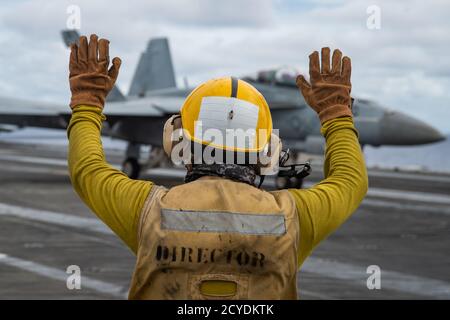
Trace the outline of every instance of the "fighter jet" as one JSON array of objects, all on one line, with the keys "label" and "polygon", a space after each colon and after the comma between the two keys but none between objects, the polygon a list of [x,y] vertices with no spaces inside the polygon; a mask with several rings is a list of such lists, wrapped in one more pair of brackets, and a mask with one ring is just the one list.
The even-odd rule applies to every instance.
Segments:
[{"label": "fighter jet", "polygon": [[[176,86],[175,75],[167,38],[150,39],[146,49],[141,55],[133,77],[130,89],[126,97],[116,86],[108,96],[105,111],[107,117],[103,131],[104,135],[125,140],[128,144],[122,170],[132,178],[138,178],[143,166],[139,160],[141,145],[151,145],[150,159],[144,166],[148,168],[158,166],[166,160],[162,147],[162,135],[164,123],[169,116],[178,112],[185,98],[193,88],[180,88]],[[295,85],[295,73],[286,68],[281,68],[276,70],[261,71],[254,75],[239,77],[255,86],[265,97],[271,109],[274,128],[279,129],[284,146],[296,155],[300,153],[323,154],[324,140],[320,133],[320,125],[317,115],[309,108]],[[353,107],[361,145],[379,146],[384,145],[417,145],[435,142],[445,139],[443,135],[428,124],[397,111],[391,111],[378,105],[374,102],[361,99],[355,99]],[[0,123],[24,127],[29,126],[66,129],[70,117],[70,110],[66,104],[51,104],[7,98],[0,98]],[[62,31],[63,39],[67,46],[79,39],[76,31]]]},{"label": "fighter jet", "polygon": [[[307,106],[303,98],[299,93],[295,81],[298,71],[287,67],[274,70],[261,71],[253,75],[242,78],[256,87],[266,98],[270,105],[275,128],[279,128],[283,139],[283,143],[291,149],[314,154],[323,152],[324,140],[320,135],[320,123],[314,111]],[[377,147],[389,145],[394,146],[419,145],[436,142],[446,139],[441,133],[431,126],[404,113],[388,109],[373,101],[355,98],[353,102],[354,121],[359,133],[359,139],[362,146],[369,145]]]}]

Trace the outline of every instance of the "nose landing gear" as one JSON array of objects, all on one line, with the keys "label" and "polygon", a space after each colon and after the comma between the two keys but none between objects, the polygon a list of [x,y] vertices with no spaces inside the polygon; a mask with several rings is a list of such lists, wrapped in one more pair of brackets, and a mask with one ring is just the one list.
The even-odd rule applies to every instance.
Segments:
[{"label": "nose landing gear", "polygon": [[282,154],[280,158],[279,171],[276,179],[275,180],[275,184],[278,189],[294,188],[301,189],[303,185],[304,178],[308,176],[311,172],[311,167],[309,162],[303,163],[296,163],[287,165],[285,164],[289,158],[289,149]]}]

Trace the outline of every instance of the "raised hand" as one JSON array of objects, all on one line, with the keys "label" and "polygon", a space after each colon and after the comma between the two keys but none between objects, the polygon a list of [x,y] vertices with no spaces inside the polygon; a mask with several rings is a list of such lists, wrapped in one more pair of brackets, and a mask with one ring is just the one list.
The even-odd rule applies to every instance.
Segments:
[{"label": "raised hand", "polygon": [[330,68],[330,49],[326,47],[321,49],[321,67],[319,60],[319,54],[316,50],[309,56],[310,62],[309,70],[311,83],[307,82],[303,75],[298,75],[296,83],[309,106],[316,111],[322,124],[329,120],[340,117],[347,116],[352,116],[350,91],[351,93],[351,62],[350,58],[345,56],[342,59],[342,52],[337,49],[333,51],[332,64]]},{"label": "raised hand", "polygon": [[109,41],[105,39],[98,40],[97,35],[93,34],[90,37],[89,45],[86,36],[80,36],[78,47],[75,43],[71,45],[71,52],[69,66],[69,77],[70,87],[72,94],[70,105],[72,109],[79,105],[96,106],[100,108],[104,107],[105,100],[107,95],[113,87],[118,76],[121,60],[116,56],[112,61],[112,66],[108,69],[110,63],[109,58]]}]

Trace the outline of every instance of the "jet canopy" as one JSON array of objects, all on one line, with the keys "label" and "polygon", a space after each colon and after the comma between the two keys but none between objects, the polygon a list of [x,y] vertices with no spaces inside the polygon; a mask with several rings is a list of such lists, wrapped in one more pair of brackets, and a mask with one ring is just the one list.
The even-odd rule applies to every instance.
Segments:
[{"label": "jet canopy", "polygon": [[263,84],[267,84],[287,86],[296,86],[296,78],[299,74],[299,72],[296,68],[292,67],[281,67],[281,68],[265,70],[259,71],[255,73],[242,77],[243,80],[250,82]]}]

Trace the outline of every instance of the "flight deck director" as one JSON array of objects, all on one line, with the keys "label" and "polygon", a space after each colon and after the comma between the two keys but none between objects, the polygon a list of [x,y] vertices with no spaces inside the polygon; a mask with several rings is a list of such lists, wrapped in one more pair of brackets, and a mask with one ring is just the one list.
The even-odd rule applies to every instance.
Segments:
[{"label": "flight deck director", "polygon": [[[330,61],[330,48],[322,48],[321,55],[316,51],[309,56],[309,82],[301,75],[296,79],[299,90],[310,107],[316,111],[321,122],[321,132],[326,141],[324,168],[325,179],[308,189],[291,189],[269,192],[255,186],[256,177],[279,160],[282,142],[273,132],[270,110],[263,96],[247,82],[231,77],[209,80],[195,88],[186,99],[178,114],[171,117],[165,124],[163,136],[163,147],[170,158],[180,142],[210,147],[218,152],[249,154],[264,151],[273,159],[269,164],[237,162],[234,156],[215,163],[203,161],[187,164],[185,183],[168,189],[149,181],[133,180],[106,162],[101,143],[102,122],[106,119],[103,112],[106,97],[114,85],[118,76],[121,60],[115,57],[109,67],[109,41],[91,34],[89,41],[84,35],[71,48],[69,71],[72,116],[68,127],[69,149],[68,159],[71,182],[78,195],[87,205],[129,248],[137,257],[129,294],[129,299],[297,299],[297,271],[316,246],[336,229],[357,209],[368,189],[368,177],[352,116],[350,90],[351,60],[335,49]],[[217,126],[219,130],[240,127],[266,132],[253,141],[239,146],[203,139],[196,128],[198,121],[209,127]]]}]

